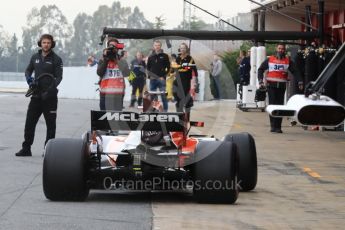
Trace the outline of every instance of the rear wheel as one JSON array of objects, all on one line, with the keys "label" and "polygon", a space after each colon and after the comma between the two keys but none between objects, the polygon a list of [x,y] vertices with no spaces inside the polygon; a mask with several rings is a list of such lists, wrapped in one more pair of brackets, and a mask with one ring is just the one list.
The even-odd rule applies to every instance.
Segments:
[{"label": "rear wheel", "polygon": [[[237,199],[238,195],[237,178],[237,154],[236,146],[230,142],[215,141],[209,142],[204,141],[199,143],[195,154],[202,159],[195,163],[193,168],[194,180],[194,189],[193,187],[194,195],[199,203],[234,203]],[[204,154],[208,155],[204,157],[199,155],[204,155]]]},{"label": "rear wheel", "polygon": [[70,201],[82,201],[87,198],[89,191],[86,178],[87,170],[87,154],[85,142],[81,139],[52,139],[47,143],[43,165],[43,188],[46,198],[55,201],[63,200]]},{"label": "rear wheel", "polygon": [[252,190],[256,187],[257,181],[257,158],[255,142],[253,137],[248,133],[239,133],[237,134],[229,134],[224,137],[224,141],[228,141],[233,143],[237,146],[238,150],[239,158],[239,168],[238,179],[241,191],[248,191]]}]

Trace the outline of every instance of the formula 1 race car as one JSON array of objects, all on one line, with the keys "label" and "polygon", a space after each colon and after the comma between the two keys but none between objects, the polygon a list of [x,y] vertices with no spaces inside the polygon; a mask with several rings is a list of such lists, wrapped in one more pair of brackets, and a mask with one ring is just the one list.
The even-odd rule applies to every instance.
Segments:
[{"label": "formula 1 race car", "polygon": [[248,133],[228,134],[222,140],[201,135],[189,135],[189,129],[193,126],[203,127],[203,122],[188,121],[184,113],[161,113],[157,107],[157,100],[144,100],[144,107],[151,104],[151,109],[144,108],[143,112],[91,111],[91,130],[85,133],[81,139],[53,139],[48,142],[46,147],[43,166],[43,187],[46,198],[55,201],[65,200],[70,201],[81,201],[86,199],[90,189],[101,189],[152,190],[170,190],[193,189],[193,194],[198,202],[207,203],[234,203],[237,199],[239,190],[247,191],[255,189],[257,181],[257,162],[255,142],[252,136]]}]

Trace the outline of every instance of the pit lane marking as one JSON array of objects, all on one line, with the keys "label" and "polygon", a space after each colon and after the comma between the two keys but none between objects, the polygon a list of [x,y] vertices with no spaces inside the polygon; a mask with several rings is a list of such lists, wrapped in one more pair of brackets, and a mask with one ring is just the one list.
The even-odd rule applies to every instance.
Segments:
[{"label": "pit lane marking", "polygon": [[308,175],[314,178],[318,178],[317,179],[321,178],[321,175],[314,171],[310,168],[306,167],[304,167],[303,170],[303,172],[307,173]]},{"label": "pit lane marking", "polygon": [[239,124],[234,123],[233,126],[233,128],[238,129],[242,129],[242,126]]}]

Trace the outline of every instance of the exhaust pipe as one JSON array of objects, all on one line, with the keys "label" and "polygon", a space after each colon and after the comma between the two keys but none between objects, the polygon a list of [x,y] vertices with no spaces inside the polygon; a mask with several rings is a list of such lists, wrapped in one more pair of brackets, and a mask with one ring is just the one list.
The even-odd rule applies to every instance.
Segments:
[{"label": "exhaust pipe", "polygon": [[337,126],[343,122],[344,121],[345,111],[341,106],[333,105],[309,105],[302,108],[301,108],[297,115],[297,119],[301,124],[308,125],[333,126]]},{"label": "exhaust pipe", "polygon": [[271,116],[276,117],[294,117],[296,112],[295,110],[290,109],[285,106],[279,105],[270,105],[268,106],[267,106],[266,110]]}]

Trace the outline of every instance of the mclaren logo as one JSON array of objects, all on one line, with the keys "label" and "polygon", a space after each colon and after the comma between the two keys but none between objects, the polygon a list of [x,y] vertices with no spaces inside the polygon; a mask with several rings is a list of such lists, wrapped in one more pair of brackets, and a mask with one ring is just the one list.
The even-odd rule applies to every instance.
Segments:
[{"label": "mclaren logo", "polygon": [[136,121],[143,122],[179,122],[179,116],[174,114],[146,114],[126,113],[120,113],[108,112],[99,118],[99,120],[105,120],[112,121],[110,120],[119,121],[131,121],[138,122]]}]

